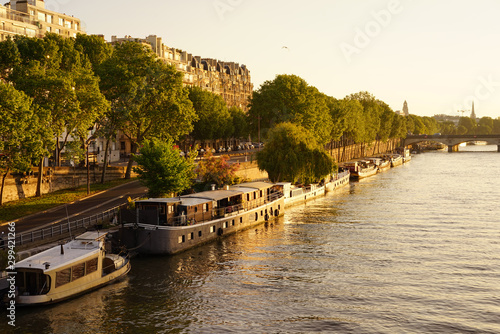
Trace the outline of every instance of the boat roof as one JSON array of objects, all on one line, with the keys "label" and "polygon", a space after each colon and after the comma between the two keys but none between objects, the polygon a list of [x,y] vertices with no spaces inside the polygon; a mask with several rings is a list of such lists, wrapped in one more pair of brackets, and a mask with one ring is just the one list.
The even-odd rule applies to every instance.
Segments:
[{"label": "boat roof", "polygon": [[144,200],[136,201],[136,203],[177,203],[181,202],[181,198],[180,200],[179,197],[176,197],[172,198],[152,198]]},{"label": "boat roof", "polygon": [[[42,252],[34,255],[16,263],[15,268],[40,269],[45,272],[54,270],[72,263],[78,263],[91,256],[96,255],[100,252],[101,244],[101,240],[105,237],[106,233],[92,232],[86,232],[73,240],[63,245],[58,245]],[[64,254],[61,254],[61,246],[64,250]],[[46,264],[48,264],[49,268],[46,268]]]},{"label": "boat roof", "polygon": [[239,190],[233,190],[229,189],[231,190],[221,190],[207,191],[193,194],[187,195],[181,197],[182,199],[191,198],[201,198],[213,200],[215,201],[224,199],[243,194],[243,192]]},{"label": "boat roof", "polygon": [[231,188],[245,188],[262,189],[266,189],[272,187],[274,184],[266,182],[256,181],[254,182],[248,182],[235,185],[231,186]]}]

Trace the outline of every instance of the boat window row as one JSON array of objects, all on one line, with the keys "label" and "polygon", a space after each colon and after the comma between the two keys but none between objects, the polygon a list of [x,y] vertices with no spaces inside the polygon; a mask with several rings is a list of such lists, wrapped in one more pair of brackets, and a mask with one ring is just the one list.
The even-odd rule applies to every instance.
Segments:
[{"label": "boat window row", "polygon": [[[185,240],[194,240],[195,233],[191,232],[186,235],[182,235],[178,237],[178,243],[183,243],[187,241]],[[235,226],[235,219],[231,219],[233,220],[223,222],[222,229],[226,229],[230,227],[231,226]],[[216,233],[216,232],[220,233],[217,229],[215,225],[211,225],[213,226],[210,226],[210,233]],[[239,224],[243,223],[243,217],[239,217]],[[198,231],[198,237],[202,237],[202,230]]]},{"label": "boat window row", "polygon": [[56,288],[74,281],[80,278],[90,274],[98,270],[98,259],[97,257],[88,261],[77,264],[73,266],[56,272],[56,282],[55,286]]}]

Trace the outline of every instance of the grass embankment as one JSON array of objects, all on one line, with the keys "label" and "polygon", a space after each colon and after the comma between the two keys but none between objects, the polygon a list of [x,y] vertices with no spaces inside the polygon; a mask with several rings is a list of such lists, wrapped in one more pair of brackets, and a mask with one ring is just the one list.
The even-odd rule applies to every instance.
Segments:
[{"label": "grass embankment", "polygon": [[[0,206],[0,224],[11,221],[29,215],[50,209],[63,204],[68,203],[87,197],[87,186],[84,185],[77,188],[66,189],[43,195],[42,197],[38,197],[28,198],[6,203],[2,206]],[[119,179],[100,184],[100,183],[90,185],[90,195],[126,183],[134,181],[137,179]]]}]

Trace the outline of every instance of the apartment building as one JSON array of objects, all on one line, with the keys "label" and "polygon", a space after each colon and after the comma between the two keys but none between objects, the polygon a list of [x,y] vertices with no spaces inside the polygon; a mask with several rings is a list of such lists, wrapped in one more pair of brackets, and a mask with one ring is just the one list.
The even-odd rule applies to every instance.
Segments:
[{"label": "apartment building", "polygon": [[81,20],[72,16],[48,10],[45,7],[45,2],[42,0],[12,0],[4,6],[0,5],[0,41],[5,40],[9,36],[22,35],[30,37],[37,37],[42,38],[46,32],[50,32],[58,34],[65,37],[76,37],[77,33],[85,33],[81,28]]},{"label": "apartment building", "polygon": [[253,90],[253,85],[251,82],[250,72],[246,66],[233,62],[226,62],[208,58],[202,58],[181,50],[166,45],[162,43],[162,38],[155,35],[151,35],[143,39],[126,36],[123,38],[112,37],[111,43],[114,44],[126,41],[138,42],[148,46],[162,59],[167,63],[175,66],[177,70],[183,73],[183,82],[185,86],[196,86],[219,95],[224,98],[228,107],[236,106],[247,112],[248,108],[248,102]]}]

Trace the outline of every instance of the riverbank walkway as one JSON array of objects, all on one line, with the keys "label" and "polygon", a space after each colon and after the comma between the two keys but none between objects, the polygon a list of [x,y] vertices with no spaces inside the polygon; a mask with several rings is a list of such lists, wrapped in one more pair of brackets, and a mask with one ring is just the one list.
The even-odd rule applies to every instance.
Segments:
[{"label": "riverbank walkway", "polygon": [[[65,220],[74,220],[89,217],[118,206],[127,202],[127,197],[136,198],[145,196],[147,192],[147,188],[143,186],[137,181],[133,181],[92,195],[83,199],[52,208],[44,211],[15,220],[15,227],[16,233],[27,232],[49,226]],[[7,233],[7,223],[3,223],[0,227],[0,233],[3,232]]]}]

